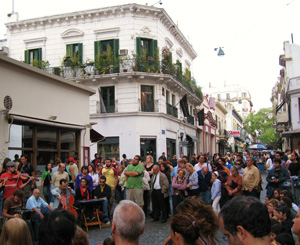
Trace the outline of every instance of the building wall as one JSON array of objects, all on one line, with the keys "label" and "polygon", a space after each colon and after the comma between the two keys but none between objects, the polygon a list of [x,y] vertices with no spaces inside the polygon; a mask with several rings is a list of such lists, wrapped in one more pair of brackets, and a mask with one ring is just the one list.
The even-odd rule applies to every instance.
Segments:
[{"label": "building wall", "polygon": [[[2,102],[5,96],[10,96],[12,100],[12,108],[9,112],[5,112],[3,104],[0,108],[1,112],[0,117],[1,122],[0,127],[1,140],[0,141],[0,152],[2,152],[0,162],[4,157],[8,157],[8,144],[10,140],[10,131],[8,119],[17,116],[24,117],[24,120],[31,119],[37,120],[37,122],[44,122],[54,127],[59,127],[58,124],[64,124],[71,129],[74,126],[84,128],[89,124],[89,95],[94,93],[92,89],[86,88],[82,85],[72,84],[68,81],[52,75],[30,66],[0,55],[0,98]],[[80,143],[79,154],[82,158],[82,146],[89,146],[89,131],[87,128],[87,133],[80,134]],[[57,116],[56,120],[50,120],[49,116]],[[81,158],[81,164],[83,159]]]}]

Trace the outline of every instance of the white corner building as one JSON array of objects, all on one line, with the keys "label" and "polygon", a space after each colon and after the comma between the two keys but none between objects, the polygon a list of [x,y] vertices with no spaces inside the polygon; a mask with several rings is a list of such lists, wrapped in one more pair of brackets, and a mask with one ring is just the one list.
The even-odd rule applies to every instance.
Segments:
[{"label": "white corner building", "polygon": [[[117,6],[76,12],[25,20],[19,20],[16,13],[11,16],[7,24],[7,40],[2,50],[6,51],[9,57],[33,65],[79,84],[85,85],[98,92],[90,98],[89,115],[94,129],[104,135],[106,139],[91,145],[90,150],[91,158],[97,151],[104,158],[114,156],[118,159],[125,153],[129,159],[138,153],[145,159],[146,155],[151,154],[156,160],[165,151],[168,158],[175,154],[179,155],[182,151],[185,155],[192,155],[202,152],[200,141],[203,137],[203,127],[198,125],[197,116],[202,100],[202,93],[192,80],[193,68],[193,61],[197,56],[196,52],[164,9],[135,4]],[[179,101],[187,94],[187,108],[189,116],[184,117]],[[72,99],[76,101],[76,96]]]}]

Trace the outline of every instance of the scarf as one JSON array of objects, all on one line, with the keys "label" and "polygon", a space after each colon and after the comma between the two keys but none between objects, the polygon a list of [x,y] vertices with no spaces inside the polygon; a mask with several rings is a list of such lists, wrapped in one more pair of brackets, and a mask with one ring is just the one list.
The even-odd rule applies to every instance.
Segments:
[{"label": "scarf", "polygon": [[84,187],[80,186],[81,196],[82,194],[83,200],[89,200],[89,193],[87,189],[87,188],[86,186],[87,198],[88,199],[84,199],[84,195],[83,188]]}]

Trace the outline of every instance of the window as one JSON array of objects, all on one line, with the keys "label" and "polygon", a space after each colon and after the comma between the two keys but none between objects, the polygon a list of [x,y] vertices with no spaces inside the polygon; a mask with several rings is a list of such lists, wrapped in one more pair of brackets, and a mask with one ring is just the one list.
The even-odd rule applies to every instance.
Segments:
[{"label": "window", "polygon": [[247,94],[244,92],[242,92],[242,96],[243,98],[247,97]]},{"label": "window", "polygon": [[230,94],[228,92],[226,95],[226,99],[229,100],[230,100]]},{"label": "window", "polygon": [[138,55],[142,55],[142,51],[144,48],[147,52],[147,56],[150,57],[154,58],[155,54],[155,50],[157,47],[157,40],[149,39],[148,39],[137,37],[136,40],[136,52]]},{"label": "window", "polygon": [[99,155],[105,159],[110,159],[108,158],[116,157],[116,160],[119,160],[120,153],[119,150],[119,137],[106,137],[106,140],[103,142],[98,142],[98,151]]},{"label": "window", "polygon": [[217,95],[218,101],[221,101],[221,94],[219,94]]},{"label": "window", "polygon": [[39,68],[40,67],[40,63],[42,60],[42,49],[40,48],[36,49],[25,50],[25,63],[27,64],[31,64],[31,65]]},{"label": "window", "polygon": [[8,145],[8,155],[12,160],[15,154],[26,154],[28,158],[28,162],[31,162],[34,166],[36,171],[40,171],[42,172],[48,162],[54,163],[55,159],[60,158],[63,162],[67,158],[71,156],[75,156],[78,151],[79,139],[80,131],[71,129],[46,126],[32,124],[28,125],[16,124],[12,124],[10,130],[11,134],[10,141]]},{"label": "window", "polygon": [[141,88],[141,110],[144,112],[154,112],[154,87],[152,86],[148,86],[142,85]]},{"label": "window", "polygon": [[110,86],[112,87],[101,87],[101,97],[104,105],[104,109],[102,106],[101,111],[103,113],[114,113],[115,111],[115,103],[114,86]]},{"label": "window", "polygon": [[66,45],[66,56],[65,65],[70,66],[75,65],[73,66],[79,65],[83,63],[82,59],[83,51],[83,47],[82,43],[78,43],[74,44],[70,44]]},{"label": "window", "polygon": [[190,104],[190,114],[192,117],[193,113],[193,108]]},{"label": "window", "polygon": [[111,73],[105,70],[105,69],[113,67],[113,71],[115,72],[119,72],[119,65],[118,61],[119,51],[119,39],[110,39],[112,40],[95,41],[94,44],[94,58],[96,66],[99,66],[101,70],[100,72],[103,73]]}]

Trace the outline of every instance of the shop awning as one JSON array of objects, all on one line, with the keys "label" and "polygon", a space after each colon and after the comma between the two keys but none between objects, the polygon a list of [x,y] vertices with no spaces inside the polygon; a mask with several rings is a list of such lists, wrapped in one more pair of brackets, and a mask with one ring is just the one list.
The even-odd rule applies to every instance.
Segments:
[{"label": "shop awning", "polygon": [[300,134],[300,130],[298,129],[299,130],[286,131],[282,133],[282,137],[289,137],[293,135],[294,134]]},{"label": "shop awning", "polygon": [[243,152],[244,151],[237,143],[236,145],[238,148],[239,149]]},{"label": "shop awning", "polygon": [[192,138],[192,141],[197,142],[199,142],[199,139],[195,136],[187,134],[187,138],[188,136],[191,140]]},{"label": "shop awning", "polygon": [[95,142],[93,143],[100,141],[105,141],[106,138],[95,130],[94,129],[90,129],[90,138],[91,142]]}]

